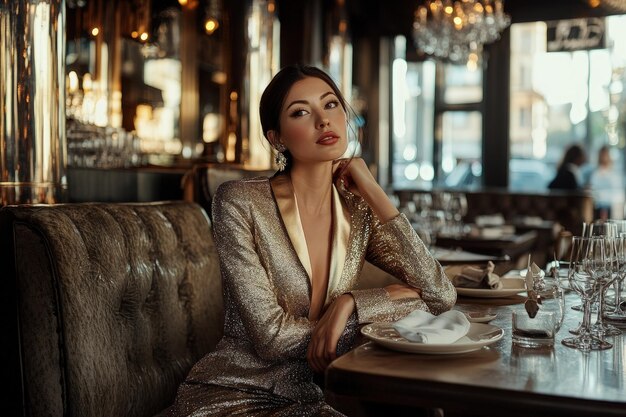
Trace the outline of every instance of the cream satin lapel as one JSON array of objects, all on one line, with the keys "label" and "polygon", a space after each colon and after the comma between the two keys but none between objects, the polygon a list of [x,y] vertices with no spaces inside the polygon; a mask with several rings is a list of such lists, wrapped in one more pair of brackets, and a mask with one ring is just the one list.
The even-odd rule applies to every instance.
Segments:
[{"label": "cream satin lapel", "polygon": [[306,240],[300,218],[295,197],[290,178],[288,174],[281,174],[270,179],[270,183],[282,219],[294,249],[309,278],[309,283],[311,282],[312,270]]},{"label": "cream satin lapel", "polygon": [[333,294],[340,285],[348,249],[351,227],[350,214],[335,186],[333,186],[333,237],[330,268],[329,273],[329,281],[327,289],[326,304],[330,301]]}]

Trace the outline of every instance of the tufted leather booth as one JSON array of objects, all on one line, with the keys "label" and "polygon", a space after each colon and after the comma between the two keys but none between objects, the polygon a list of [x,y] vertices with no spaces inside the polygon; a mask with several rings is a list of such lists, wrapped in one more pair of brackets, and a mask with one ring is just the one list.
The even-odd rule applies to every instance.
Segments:
[{"label": "tufted leather booth", "polygon": [[583,192],[573,193],[554,191],[536,194],[503,192],[499,191],[483,191],[467,194],[468,208],[467,218],[473,221],[477,215],[501,213],[505,219],[512,220],[517,217],[530,216],[540,217],[545,220],[557,221],[565,229],[577,234],[582,233],[582,223],[593,220],[593,200],[591,195]]},{"label": "tufted leather booth", "polygon": [[0,239],[5,287],[9,308],[5,317],[10,355],[4,359],[12,381],[7,415],[92,417],[131,416],[153,416],[167,408],[173,400],[177,388],[195,362],[214,347],[221,337],[223,322],[223,308],[218,258],[213,243],[210,224],[204,210],[195,204],[182,202],[111,204],[95,203],[5,207],[0,210]]}]

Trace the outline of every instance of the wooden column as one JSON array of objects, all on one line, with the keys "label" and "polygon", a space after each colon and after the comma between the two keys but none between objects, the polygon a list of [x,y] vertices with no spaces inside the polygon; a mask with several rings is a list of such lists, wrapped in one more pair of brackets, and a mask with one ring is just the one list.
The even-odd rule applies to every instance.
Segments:
[{"label": "wooden column", "polygon": [[199,122],[198,63],[197,43],[198,29],[198,2],[182,9],[181,39],[180,46],[180,58],[182,66],[181,83],[180,126],[180,138],[184,149],[189,148],[193,150],[195,146],[200,140]]},{"label": "wooden column", "polygon": [[506,29],[501,35],[501,39],[493,44],[485,46],[484,55],[486,62],[483,78],[484,107],[483,112],[483,142],[482,151],[483,185],[487,187],[508,187],[509,169],[508,163],[510,155],[509,134],[510,88],[510,29]]}]

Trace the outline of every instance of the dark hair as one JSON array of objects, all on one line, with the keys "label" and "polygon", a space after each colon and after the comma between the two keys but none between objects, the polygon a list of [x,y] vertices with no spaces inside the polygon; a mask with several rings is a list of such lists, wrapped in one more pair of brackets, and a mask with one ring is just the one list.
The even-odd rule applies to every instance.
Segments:
[{"label": "dark hair", "polygon": [[564,167],[565,165],[570,163],[580,165],[585,162],[586,158],[585,152],[581,145],[574,144],[567,148],[567,149],[559,166],[559,169]]},{"label": "dark hair", "polygon": [[[306,78],[311,77],[320,79],[329,85],[338,99],[346,114],[348,113],[348,107],[344,97],[334,81],[327,73],[316,67],[297,64],[284,67],[276,74],[265,89],[261,97],[259,111],[263,135],[269,140],[267,135],[268,131],[273,130],[280,134],[280,115],[285,99],[291,88],[295,83]],[[287,168],[290,168],[292,164],[292,158],[288,150],[284,154],[287,159]]]}]

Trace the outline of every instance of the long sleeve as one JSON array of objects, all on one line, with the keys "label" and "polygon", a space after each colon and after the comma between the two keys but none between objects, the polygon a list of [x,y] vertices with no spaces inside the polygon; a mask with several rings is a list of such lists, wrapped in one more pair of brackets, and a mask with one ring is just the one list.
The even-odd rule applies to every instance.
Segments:
[{"label": "long sleeve", "polygon": [[[440,264],[435,260],[421,241],[404,215],[400,214],[383,225],[373,220],[372,231],[366,254],[366,259],[375,265],[411,286],[421,290],[421,298],[404,299],[392,301],[383,289],[375,289],[355,291],[351,292],[355,299],[358,318],[360,323],[385,320],[395,320],[401,315],[406,315],[411,309],[418,308],[439,314],[452,308],[456,300],[456,291],[445,274]],[[395,316],[390,317],[389,312],[395,310]]]},{"label": "long sleeve", "polygon": [[214,234],[219,257],[225,291],[229,298],[228,302],[234,304],[254,348],[260,358],[272,360],[283,360],[287,358],[304,358],[313,326],[306,317],[296,317],[288,313],[279,302],[279,293],[263,265],[256,247],[254,223],[251,211],[253,203],[247,200],[239,188],[229,182],[219,187],[213,202]]}]

